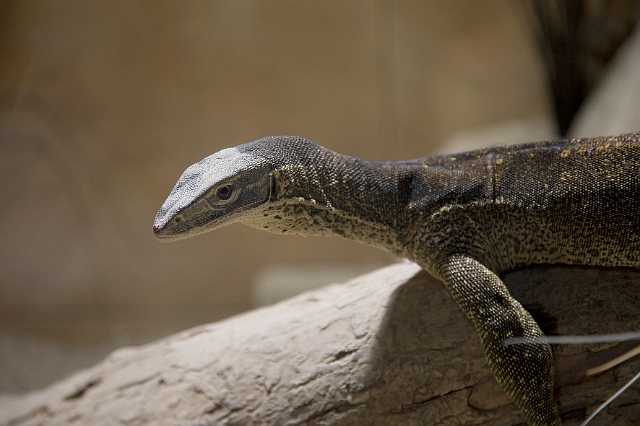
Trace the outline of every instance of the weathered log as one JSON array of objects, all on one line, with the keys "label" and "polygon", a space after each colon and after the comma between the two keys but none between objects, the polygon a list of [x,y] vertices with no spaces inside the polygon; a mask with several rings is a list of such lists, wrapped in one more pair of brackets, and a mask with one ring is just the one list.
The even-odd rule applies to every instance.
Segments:
[{"label": "weathered log", "polygon": [[[388,267],[341,285],[333,285],[271,306],[213,324],[201,326],[148,345],[118,350],[98,365],[39,392],[0,402],[0,423],[8,425],[290,425],[517,425],[523,421],[494,381],[483,360],[478,339],[441,284],[408,261]],[[587,334],[640,330],[640,271],[557,267],[539,267],[510,273],[504,278],[521,303],[538,305],[556,324],[555,333]],[[633,345],[629,344],[555,347],[558,398],[566,425],[575,424],[640,369],[640,360],[632,360],[598,376],[585,377],[585,370],[605,361]],[[640,391],[632,388],[599,417],[596,424],[631,425],[640,422]]]}]

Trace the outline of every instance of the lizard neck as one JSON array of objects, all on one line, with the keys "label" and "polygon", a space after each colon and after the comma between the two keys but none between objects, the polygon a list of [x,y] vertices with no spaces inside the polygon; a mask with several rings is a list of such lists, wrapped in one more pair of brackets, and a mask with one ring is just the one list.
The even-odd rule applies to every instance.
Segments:
[{"label": "lizard neck", "polygon": [[396,224],[400,211],[399,198],[399,182],[397,170],[388,163],[369,162],[322,149],[304,158],[289,162],[273,171],[273,187],[271,200],[242,221],[246,224],[261,229],[280,234],[295,234],[304,236],[335,235],[382,248],[400,255],[403,248],[398,239]]}]

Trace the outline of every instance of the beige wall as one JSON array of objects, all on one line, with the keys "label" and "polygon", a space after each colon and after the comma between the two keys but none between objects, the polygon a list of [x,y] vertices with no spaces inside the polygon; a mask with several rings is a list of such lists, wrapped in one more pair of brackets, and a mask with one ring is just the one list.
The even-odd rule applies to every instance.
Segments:
[{"label": "beige wall", "polygon": [[[300,239],[272,235],[235,225],[197,239],[166,245],[153,240],[150,229],[153,214],[185,166],[216,150],[270,134],[302,134],[336,150],[373,159],[397,159],[421,156],[440,148],[451,135],[462,129],[546,115],[541,73],[523,17],[522,3],[508,0],[474,1],[291,0],[145,1],[4,1],[0,29],[0,168],[2,207],[0,211],[0,336],[21,336],[77,350],[139,342],[198,323],[215,320],[251,307],[251,283],[257,272],[272,264],[336,263],[375,264],[391,261],[389,255],[339,239]],[[15,390],[48,381],[47,372],[28,383],[0,383],[0,390]],[[0,361],[20,356],[20,346],[0,345]],[[65,369],[57,366],[51,378]]]}]

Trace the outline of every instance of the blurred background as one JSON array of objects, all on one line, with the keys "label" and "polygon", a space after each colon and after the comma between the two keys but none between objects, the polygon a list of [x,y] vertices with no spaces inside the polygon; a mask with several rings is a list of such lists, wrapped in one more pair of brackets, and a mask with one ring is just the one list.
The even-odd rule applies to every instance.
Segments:
[{"label": "blurred background", "polygon": [[394,261],[388,254],[341,239],[304,239],[273,235],[236,225],[190,240],[164,245],[153,238],[150,228],[153,216],[184,167],[220,149],[272,134],[301,134],[337,151],[370,159],[403,159],[503,143],[537,140],[568,133],[586,97],[598,87],[618,49],[629,38],[638,16],[638,1],[549,1],[325,0],[109,1],[3,0],[0,15],[0,310],[0,393],[18,393],[44,386],[79,368],[90,365],[115,348],[146,342],[194,325],[210,322],[285,298],[315,286],[340,281]]}]

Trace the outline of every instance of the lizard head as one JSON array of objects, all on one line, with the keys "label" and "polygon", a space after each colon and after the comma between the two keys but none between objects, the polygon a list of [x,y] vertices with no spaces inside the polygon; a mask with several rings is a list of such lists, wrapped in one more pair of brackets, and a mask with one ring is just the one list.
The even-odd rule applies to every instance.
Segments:
[{"label": "lizard head", "polygon": [[274,190],[274,172],[305,153],[305,147],[313,143],[305,139],[297,137],[268,137],[235,147],[224,149],[205,158],[187,168],[182,174],[154,218],[153,231],[158,238],[165,240],[181,239],[213,230],[227,224],[242,220],[253,214],[275,197]]},{"label": "lizard head", "polygon": [[395,224],[395,216],[390,214],[397,202],[395,172],[380,164],[337,153],[304,138],[289,136],[275,136],[261,139],[231,148],[224,149],[188,167],[180,177],[155,217],[153,226],[154,234],[164,240],[181,239],[213,230],[225,225],[236,222],[271,233],[308,236],[334,235],[365,242],[395,251],[397,246],[392,228]]}]

